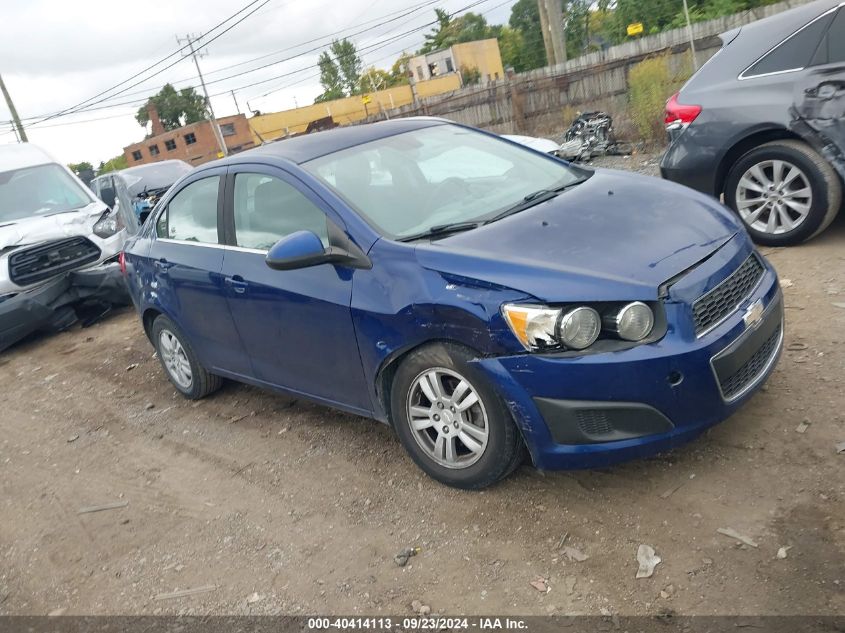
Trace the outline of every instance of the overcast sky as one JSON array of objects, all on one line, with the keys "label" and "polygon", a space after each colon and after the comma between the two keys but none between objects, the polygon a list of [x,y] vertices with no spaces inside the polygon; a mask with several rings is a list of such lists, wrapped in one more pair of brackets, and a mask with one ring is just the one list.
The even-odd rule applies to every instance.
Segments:
[{"label": "overcast sky", "polygon": [[[122,153],[123,146],[143,139],[144,131],[133,118],[140,104],[168,81],[179,87],[198,86],[194,65],[189,58],[147,80],[147,76],[176,60],[176,56],[114,91],[126,91],[88,111],[39,122],[43,115],[59,112],[97,95],[177,50],[176,34],[204,33],[248,4],[249,0],[147,0],[142,3],[119,0],[88,0],[79,3],[62,0],[31,0],[4,3],[0,40],[0,71],[26,128],[30,141],[42,146],[63,162],[91,161],[94,165]],[[234,90],[241,113],[248,108],[269,112],[310,104],[321,91],[316,63],[320,51],[338,31],[354,40],[367,66],[388,68],[403,50],[416,51],[430,27],[401,36],[434,20],[435,6],[454,12],[479,0],[437,0],[401,18],[426,0],[271,0],[263,7],[206,47],[207,56],[200,60],[217,117],[237,113],[235,100],[228,91]],[[483,0],[471,10],[484,14],[489,23],[506,23],[515,0]],[[4,101],[0,97],[0,144],[16,141],[7,122],[11,118]],[[297,57],[254,72],[245,71],[293,56]]]}]

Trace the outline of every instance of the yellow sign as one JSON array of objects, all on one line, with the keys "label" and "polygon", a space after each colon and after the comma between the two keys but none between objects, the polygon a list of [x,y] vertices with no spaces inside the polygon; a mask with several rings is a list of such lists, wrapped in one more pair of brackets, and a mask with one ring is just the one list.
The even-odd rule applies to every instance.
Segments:
[{"label": "yellow sign", "polygon": [[644,28],[642,23],[634,23],[627,26],[627,35],[632,36],[637,35],[643,33]]},{"label": "yellow sign", "polygon": [[224,157],[224,153],[220,150],[218,150],[217,154],[217,158],[220,159]]},{"label": "yellow sign", "polygon": [[371,96],[369,95],[363,95],[362,98],[362,103],[365,105],[369,104],[372,100]]}]

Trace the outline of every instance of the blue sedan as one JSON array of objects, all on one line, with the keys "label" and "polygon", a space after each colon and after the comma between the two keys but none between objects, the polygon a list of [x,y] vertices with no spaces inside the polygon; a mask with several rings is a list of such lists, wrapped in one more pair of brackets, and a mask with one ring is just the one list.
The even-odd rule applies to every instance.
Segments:
[{"label": "blue sedan", "polygon": [[664,181],[621,172],[583,169],[485,132],[426,117],[343,128],[281,141],[199,167],[173,186],[139,234],[128,242],[122,262],[133,300],[170,382],[187,398],[201,398],[216,390],[226,378],[300,396],[391,425],[413,460],[434,479],[459,488],[483,488],[509,475],[528,455],[540,469],[597,467],[663,451],[690,439],[734,413],[765,381],[779,358],[783,337],[783,304],[775,271],[753,246],[737,218],[713,199]]}]

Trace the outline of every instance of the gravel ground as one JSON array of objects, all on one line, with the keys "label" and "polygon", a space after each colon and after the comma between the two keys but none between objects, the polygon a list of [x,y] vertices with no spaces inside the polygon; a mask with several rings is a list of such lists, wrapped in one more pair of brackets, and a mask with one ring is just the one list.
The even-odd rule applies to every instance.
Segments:
[{"label": "gravel ground", "polygon": [[[785,282],[788,349],[767,386],[738,415],[673,453],[604,470],[541,474],[526,465],[504,483],[478,494],[440,487],[419,473],[385,425],[233,383],[208,399],[193,404],[179,397],[167,382],[134,313],[126,310],[91,328],[29,341],[0,356],[0,614],[136,614],[165,613],[232,614],[322,613],[411,614],[413,600],[440,614],[845,614],[845,503],[842,474],[845,457],[835,446],[845,440],[843,377],[845,365],[845,216],[823,236],[800,248],[765,250]],[[603,158],[595,164],[656,173],[655,155]],[[662,560],[651,578],[635,579],[640,544],[651,545]],[[421,548],[402,568],[393,559],[406,546]],[[727,527],[754,541],[756,548],[716,532]],[[102,503],[121,506],[97,512],[79,511]],[[185,598],[167,595],[185,589],[198,590]]]}]

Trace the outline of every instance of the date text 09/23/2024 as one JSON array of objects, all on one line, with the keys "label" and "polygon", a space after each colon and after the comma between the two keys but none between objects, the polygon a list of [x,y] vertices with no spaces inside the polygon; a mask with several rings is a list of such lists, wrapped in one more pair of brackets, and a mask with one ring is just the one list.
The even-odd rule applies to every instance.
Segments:
[{"label": "date text 09/23/2024", "polygon": [[430,630],[434,631],[447,630],[478,630],[482,631],[497,630],[527,630],[527,624],[524,619],[507,617],[479,617],[475,618],[459,617],[405,617],[401,618],[379,617],[314,617],[307,620],[307,629],[312,630],[332,630],[351,631],[355,630],[414,631]]}]

